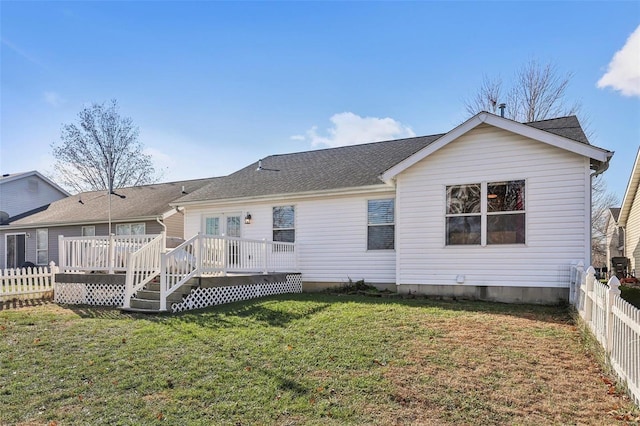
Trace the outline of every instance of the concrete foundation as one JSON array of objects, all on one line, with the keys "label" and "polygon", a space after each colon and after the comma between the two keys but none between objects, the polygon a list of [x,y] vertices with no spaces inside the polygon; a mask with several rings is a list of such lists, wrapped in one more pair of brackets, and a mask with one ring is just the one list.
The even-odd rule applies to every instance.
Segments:
[{"label": "concrete foundation", "polygon": [[401,294],[413,294],[441,298],[450,299],[454,298],[458,299],[490,301],[508,303],[556,304],[568,302],[569,292],[569,288],[533,287],[515,287],[493,286],[441,285],[414,285],[402,284],[397,286],[397,292]]},{"label": "concrete foundation", "polygon": [[[321,292],[333,288],[338,288],[346,285],[349,283],[323,282],[312,282],[302,281],[302,288],[303,292]],[[395,292],[396,290],[396,283],[375,283],[365,282],[366,284],[374,287],[380,290],[385,290]]]}]

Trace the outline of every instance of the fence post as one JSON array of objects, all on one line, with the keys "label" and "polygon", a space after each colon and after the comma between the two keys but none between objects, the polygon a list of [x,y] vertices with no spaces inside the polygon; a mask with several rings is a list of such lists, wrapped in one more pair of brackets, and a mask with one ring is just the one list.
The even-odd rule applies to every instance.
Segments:
[{"label": "fence post", "polygon": [[580,260],[575,267],[575,280],[573,300],[574,305],[578,306],[578,310],[584,307],[579,305],[579,301],[580,293],[584,280],[584,263]]},{"label": "fence post", "polygon": [[585,279],[586,283],[585,300],[585,321],[590,324],[592,319],[592,310],[594,301],[592,296],[594,286],[595,276],[595,270],[592,265],[587,270]]},{"label": "fence post", "polygon": [[605,322],[606,332],[606,350],[608,354],[610,354],[613,346],[613,304],[616,296],[620,296],[621,292],[619,288],[620,284],[618,278],[614,275],[609,279],[608,284],[609,287],[607,292],[606,307],[606,318]]},{"label": "fence post", "polygon": [[267,247],[266,238],[262,238],[262,242],[263,270],[263,274],[268,274],[268,270],[267,253]]},{"label": "fence post", "polygon": [[113,234],[109,234],[108,247],[108,273],[113,275],[114,271],[115,255],[114,236]]}]

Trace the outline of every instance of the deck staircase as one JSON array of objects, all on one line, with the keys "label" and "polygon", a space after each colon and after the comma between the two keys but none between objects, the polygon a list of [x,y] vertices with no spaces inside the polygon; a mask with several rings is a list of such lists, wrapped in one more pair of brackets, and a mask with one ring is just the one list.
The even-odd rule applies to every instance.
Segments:
[{"label": "deck staircase", "polygon": [[[129,312],[156,314],[160,312],[160,281],[159,276],[146,284],[144,288],[136,293],[130,300],[130,306],[120,308],[122,311]],[[190,293],[195,288],[199,287],[199,278],[193,278],[180,286],[180,288],[168,296],[167,301],[167,307],[175,302],[179,302]]]}]

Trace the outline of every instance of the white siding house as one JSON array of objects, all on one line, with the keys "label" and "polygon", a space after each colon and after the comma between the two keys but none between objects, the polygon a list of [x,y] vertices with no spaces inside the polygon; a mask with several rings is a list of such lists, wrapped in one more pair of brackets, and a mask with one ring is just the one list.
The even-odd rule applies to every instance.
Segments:
[{"label": "white siding house", "polygon": [[[590,206],[591,174],[605,170],[612,152],[589,145],[575,116],[523,124],[482,112],[446,134],[267,157],[176,201],[173,205],[185,210],[185,236],[212,232],[212,218],[223,225],[229,216],[242,221],[239,231],[244,238],[275,240],[281,238],[274,207],[292,206],[294,214],[286,235],[295,242],[299,269],[306,289],[363,279],[369,283],[394,287],[397,291],[506,301],[553,302],[567,298],[570,266],[574,261],[590,262]],[[470,212],[452,210],[452,205],[470,205]],[[225,233],[224,225],[215,226],[216,233]],[[478,201],[470,204],[469,195]]]},{"label": "white siding house", "polygon": [[624,197],[619,218],[618,225],[624,229],[624,236],[625,240],[624,249],[625,256],[630,259],[629,272],[637,278],[640,270],[640,192],[639,188],[640,184],[640,151],[639,149],[634,165]]}]

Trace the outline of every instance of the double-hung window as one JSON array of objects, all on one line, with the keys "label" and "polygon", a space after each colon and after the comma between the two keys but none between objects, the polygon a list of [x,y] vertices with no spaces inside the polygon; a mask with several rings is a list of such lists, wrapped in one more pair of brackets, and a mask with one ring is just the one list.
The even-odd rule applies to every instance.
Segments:
[{"label": "double-hung window", "polygon": [[46,265],[48,262],[48,229],[36,229],[36,263],[39,265]]},{"label": "double-hung window", "polygon": [[514,180],[512,181],[490,182],[446,186],[446,245],[476,245],[525,244],[525,180]]},{"label": "double-hung window", "polygon": [[394,199],[380,199],[378,200],[369,200],[367,212],[368,220],[367,243],[367,250],[390,250],[394,249],[395,224],[394,205]]},{"label": "double-hung window", "polygon": [[273,207],[273,242],[286,242],[295,243],[295,213],[294,206],[290,205],[291,206],[279,206]]}]

